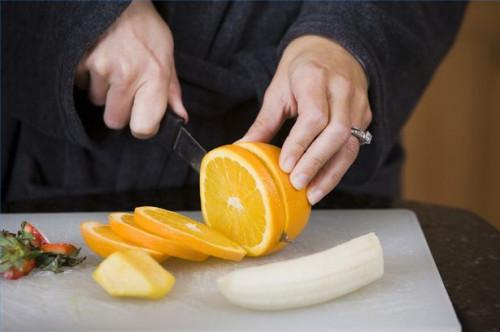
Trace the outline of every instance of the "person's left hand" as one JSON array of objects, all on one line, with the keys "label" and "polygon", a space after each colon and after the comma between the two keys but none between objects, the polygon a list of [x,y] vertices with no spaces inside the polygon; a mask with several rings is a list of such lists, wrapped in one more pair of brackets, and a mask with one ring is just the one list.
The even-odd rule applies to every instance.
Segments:
[{"label": "person's left hand", "polygon": [[298,117],[283,145],[280,156],[280,167],[289,174],[292,185],[297,189],[308,187],[307,195],[310,203],[315,204],[335,187],[357,157],[359,150],[359,141],[351,135],[351,126],[365,130],[370,124],[372,116],[367,94],[368,84],[363,68],[353,56],[338,44],[328,39],[316,36],[303,36],[292,41],[284,51],[275,75],[265,94],[262,107],[255,121],[241,141],[251,141],[270,142],[287,118]]}]

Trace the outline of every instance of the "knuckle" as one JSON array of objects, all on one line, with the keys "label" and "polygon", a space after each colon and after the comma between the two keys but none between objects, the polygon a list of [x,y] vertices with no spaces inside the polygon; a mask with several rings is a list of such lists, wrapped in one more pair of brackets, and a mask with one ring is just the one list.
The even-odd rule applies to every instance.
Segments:
[{"label": "knuckle", "polygon": [[266,90],[264,94],[263,101],[264,104],[272,104],[275,99],[275,98],[278,94],[278,93],[277,89],[273,88],[273,87],[271,84]]},{"label": "knuckle", "polygon": [[263,99],[263,105],[268,105],[272,107],[277,106],[284,106],[286,103],[286,99],[284,95],[276,90],[271,88],[268,88],[265,93]]},{"label": "knuckle", "polygon": [[344,75],[338,74],[333,79],[332,78],[331,85],[334,90],[350,94],[352,92],[353,88],[352,82],[349,78]]},{"label": "knuckle", "polygon": [[254,123],[253,122],[252,129],[255,131],[260,132],[264,134],[270,134],[271,130],[268,125],[263,119],[259,118],[257,118]]},{"label": "knuckle", "polygon": [[292,85],[295,89],[307,94],[312,93],[321,86],[324,86],[328,76],[328,69],[323,66],[307,63],[309,64],[305,64],[295,71],[291,78]]},{"label": "knuckle", "polygon": [[371,123],[373,119],[373,115],[370,108],[368,107],[367,111],[365,113],[363,121],[364,121],[364,127],[367,128]]},{"label": "knuckle", "polygon": [[344,142],[348,140],[351,134],[351,132],[350,128],[344,125],[336,124],[335,124],[331,126],[330,130],[331,134],[335,140],[338,140]]},{"label": "knuckle", "polygon": [[318,65],[310,65],[308,69],[307,70],[305,77],[307,78],[306,81],[307,82],[313,87],[315,87],[319,85],[325,85],[323,84],[327,81],[328,73],[328,69],[322,66]]},{"label": "knuckle", "polygon": [[92,72],[100,76],[105,76],[108,70],[108,64],[105,58],[101,56],[95,55],[97,54],[93,54],[88,57],[85,66]]},{"label": "knuckle", "polygon": [[341,180],[342,179],[342,175],[339,172],[335,172],[331,174],[328,179],[328,184],[326,189],[329,191],[333,189]]},{"label": "knuckle", "polygon": [[150,63],[148,67],[148,72],[152,79],[165,80],[169,77],[170,71],[167,66],[162,64],[157,61],[150,61]]},{"label": "knuckle", "polygon": [[309,169],[312,170],[319,170],[325,164],[326,160],[320,156],[311,156],[309,159],[310,166]]},{"label": "knuckle", "polygon": [[297,140],[298,141],[291,142],[290,146],[290,150],[294,152],[295,154],[300,153],[301,153],[307,149],[307,145],[301,141]]},{"label": "knuckle", "polygon": [[340,181],[342,177],[338,172],[334,172],[329,174],[323,179],[325,180],[318,183],[316,187],[320,190],[325,193],[328,193],[334,189],[335,187]]},{"label": "knuckle", "polygon": [[318,85],[314,80],[308,78],[304,78],[295,88],[296,93],[297,92],[299,100],[300,99],[306,97],[317,95]]},{"label": "knuckle", "polygon": [[317,80],[318,79],[324,80],[328,77],[329,71],[329,70],[326,66],[319,62],[315,61],[311,61],[304,64],[302,69],[306,72],[305,73]]},{"label": "knuckle", "polygon": [[116,65],[114,73],[116,78],[120,83],[127,84],[132,82],[134,78],[134,69],[133,69],[131,64],[126,62],[120,62],[116,64]]},{"label": "knuckle", "polygon": [[296,116],[297,114],[297,108],[296,104],[292,99],[288,93],[280,93],[277,98],[277,107],[282,110],[283,110],[283,117],[288,118],[292,118]]},{"label": "knuckle", "polygon": [[360,87],[354,87],[353,90],[354,97],[360,100],[362,100],[364,106],[366,106],[368,105],[368,101],[367,92],[366,90]]},{"label": "knuckle", "polygon": [[328,115],[324,112],[318,107],[317,106],[313,108],[310,111],[305,114],[305,118],[306,122],[309,127],[314,128],[321,130],[323,129],[327,126],[328,122]]}]

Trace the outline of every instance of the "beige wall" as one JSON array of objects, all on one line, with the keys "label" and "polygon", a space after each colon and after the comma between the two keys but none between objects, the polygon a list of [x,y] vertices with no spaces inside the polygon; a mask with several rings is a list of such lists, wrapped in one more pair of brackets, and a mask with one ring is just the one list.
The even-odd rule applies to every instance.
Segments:
[{"label": "beige wall", "polygon": [[453,48],[438,70],[413,116],[404,131],[404,139],[408,154],[404,177],[404,194],[406,198],[461,207],[476,212],[500,229],[500,2],[494,3],[483,2],[470,4],[461,31]]}]

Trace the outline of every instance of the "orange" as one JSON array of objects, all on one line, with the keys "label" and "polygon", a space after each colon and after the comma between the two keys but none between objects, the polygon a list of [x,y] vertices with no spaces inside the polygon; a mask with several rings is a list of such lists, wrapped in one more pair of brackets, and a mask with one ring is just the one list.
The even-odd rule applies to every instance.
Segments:
[{"label": "orange", "polygon": [[80,226],[80,230],[83,238],[89,248],[98,255],[102,257],[106,257],[117,251],[120,251],[130,249],[140,249],[151,255],[156,261],[161,262],[167,259],[169,256],[157,251],[137,246],[127,242],[114,233],[108,225],[105,225],[95,221],[82,222]]},{"label": "orange", "polygon": [[262,160],[253,153],[238,145],[225,145],[210,151],[203,159],[200,170],[200,192],[202,212],[206,223],[210,226],[242,246],[246,250],[248,255],[257,256],[269,253],[280,241],[286,222],[286,213],[279,187],[270,171]]},{"label": "orange", "polygon": [[197,261],[203,261],[208,257],[207,255],[191,249],[181,244],[166,238],[164,238],[148,232],[142,229],[134,223],[134,215],[129,213],[113,213],[109,215],[109,224],[113,232],[125,240],[140,246],[160,252],[168,255],[177,257],[188,260]]},{"label": "orange", "polygon": [[306,189],[298,190],[294,188],[289,180],[289,175],[280,168],[279,163],[279,156],[281,150],[277,147],[270,144],[254,142],[239,142],[237,145],[255,154],[265,165],[270,172],[274,181],[278,188],[285,210],[285,224],[283,233],[281,238],[283,241],[274,249],[280,249],[285,245],[287,240],[290,241],[295,239],[303,230],[307,224],[310,215],[311,209],[306,193]]},{"label": "orange", "polygon": [[144,207],[137,207],[134,212],[134,222],[143,229],[160,236],[165,237],[189,247],[194,250],[217,257],[225,259],[238,261],[242,259],[246,253],[244,249],[226,237],[202,223],[200,223],[190,218],[174,212],[159,208],[146,206]]}]

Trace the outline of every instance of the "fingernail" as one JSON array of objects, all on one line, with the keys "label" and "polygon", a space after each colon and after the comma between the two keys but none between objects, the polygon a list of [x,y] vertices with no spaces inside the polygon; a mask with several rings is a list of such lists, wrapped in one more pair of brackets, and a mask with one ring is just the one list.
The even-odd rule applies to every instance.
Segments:
[{"label": "fingernail", "polygon": [[296,188],[294,189],[300,190],[304,188],[307,184],[308,182],[308,178],[305,174],[301,173],[292,176],[291,181],[292,185]]},{"label": "fingernail", "polygon": [[324,194],[321,190],[317,189],[312,189],[307,192],[307,196],[309,201],[311,205],[313,205],[320,201],[323,198]]},{"label": "fingernail", "polygon": [[294,164],[294,162],[292,158],[289,157],[285,159],[279,164],[281,164],[281,168],[284,172],[289,173],[290,173],[293,168]]}]

